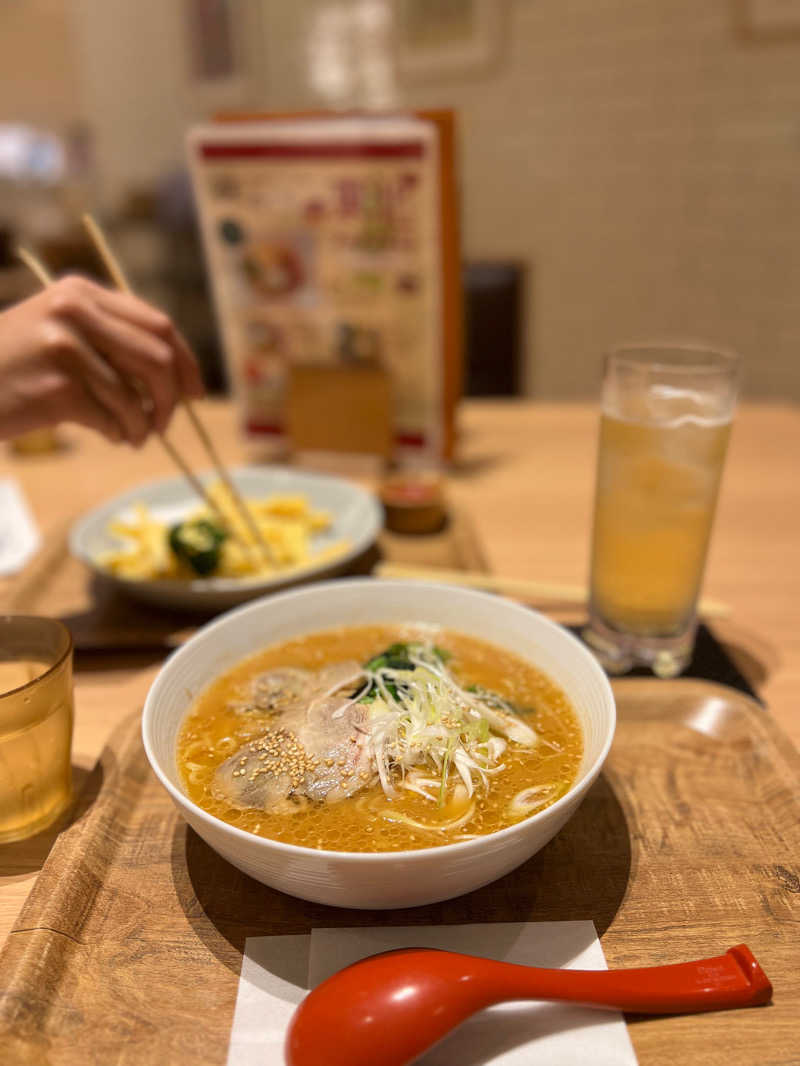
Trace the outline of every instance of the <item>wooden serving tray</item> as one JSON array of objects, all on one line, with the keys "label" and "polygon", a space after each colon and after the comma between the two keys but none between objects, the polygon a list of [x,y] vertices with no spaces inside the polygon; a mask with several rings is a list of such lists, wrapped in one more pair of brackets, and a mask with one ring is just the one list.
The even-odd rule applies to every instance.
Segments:
[{"label": "wooden serving tray", "polygon": [[[67,525],[53,536],[42,553],[5,591],[3,608],[10,613],[42,614],[63,619],[70,629],[76,649],[84,651],[105,650],[160,649],[168,650],[181,644],[200,625],[209,620],[210,614],[177,612],[140,604],[119,592],[113,584],[93,575],[84,564],[69,553]],[[403,536],[383,530],[375,546],[347,567],[350,574],[368,574],[378,561],[461,569],[486,570],[486,561],[470,520],[458,510],[451,510],[447,524],[440,533],[422,536]]]},{"label": "wooden serving tray", "polygon": [[246,936],[306,932],[313,927],[593,919],[611,967],[656,964],[715,955],[742,941],[751,947],[775,986],[773,1006],[716,1014],[628,1021],[641,1065],[671,1063],[787,1065],[798,1062],[800,1003],[796,931],[800,917],[798,755],[767,714],[745,695],[702,681],[631,680],[616,682],[619,716],[616,739],[606,769],[575,816],[545,849],[507,877],[474,893],[440,904],[397,912],[348,911],[300,901],[255,883],[219,858],[183,823],[147,765],[141,745],[137,712],[113,735],[81,798],[74,824],[59,838],[1,955],[0,1044],[7,1064],[158,1066],[174,1063],[222,1066],[226,1057],[244,943]]}]

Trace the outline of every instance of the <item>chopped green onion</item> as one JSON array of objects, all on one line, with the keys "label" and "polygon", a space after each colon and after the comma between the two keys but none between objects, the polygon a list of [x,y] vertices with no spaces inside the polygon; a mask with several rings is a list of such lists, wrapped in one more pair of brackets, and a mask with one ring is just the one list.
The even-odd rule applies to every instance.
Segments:
[{"label": "chopped green onion", "polygon": [[[503,770],[501,759],[508,740],[530,748],[538,741],[535,733],[510,704],[497,694],[476,686],[462,687],[445,666],[449,654],[429,642],[394,643],[364,665],[366,682],[355,699],[369,707],[370,748],[385,795],[396,796],[395,783],[401,783],[407,772],[422,770],[436,778],[439,807],[444,807],[455,788],[464,788],[470,797],[476,788],[487,788],[489,777]],[[430,793],[415,788],[423,798],[434,800]]]}]

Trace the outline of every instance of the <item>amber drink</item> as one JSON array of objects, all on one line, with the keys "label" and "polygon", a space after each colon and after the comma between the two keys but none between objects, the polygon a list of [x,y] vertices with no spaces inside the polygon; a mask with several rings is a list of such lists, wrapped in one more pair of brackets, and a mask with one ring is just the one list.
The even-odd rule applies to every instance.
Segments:
[{"label": "amber drink", "polygon": [[617,350],[607,358],[604,379],[598,457],[591,569],[590,624],[585,634],[608,670],[621,673],[637,663],[646,664],[663,677],[678,674],[690,660],[696,628],[696,613],[736,396],[738,361],[735,356],[692,348]]},{"label": "amber drink", "polygon": [[0,844],[32,835],[53,822],[71,801],[71,743],[73,722],[72,669],[72,643],[68,629],[55,620],[25,616],[0,616]]}]

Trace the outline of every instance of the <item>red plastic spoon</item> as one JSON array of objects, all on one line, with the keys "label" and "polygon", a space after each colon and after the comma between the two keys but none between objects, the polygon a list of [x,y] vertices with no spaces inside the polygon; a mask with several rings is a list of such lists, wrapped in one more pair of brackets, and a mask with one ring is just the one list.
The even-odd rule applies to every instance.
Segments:
[{"label": "red plastic spoon", "polygon": [[286,1060],[291,1066],[406,1066],[475,1012],[502,1001],[530,999],[568,1001],[588,1006],[651,1014],[689,1013],[765,1004],[771,999],[772,985],[748,948],[740,944],[719,957],[680,964],[611,971],[579,971],[526,967],[433,949],[403,949],[372,956],[343,969],[312,990],[293,1015],[287,1035]]}]

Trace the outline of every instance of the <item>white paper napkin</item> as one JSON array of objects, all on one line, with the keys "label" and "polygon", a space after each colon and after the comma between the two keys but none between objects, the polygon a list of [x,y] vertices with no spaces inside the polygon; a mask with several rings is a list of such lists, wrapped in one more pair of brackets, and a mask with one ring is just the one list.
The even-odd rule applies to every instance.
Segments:
[{"label": "white paper napkin", "polygon": [[[249,937],[246,942],[227,1066],[281,1066],[286,1029],[293,1012],[308,990],[344,966],[377,952],[409,945],[458,951],[520,964],[579,969],[606,969],[605,958],[591,921],[539,923],[501,923],[452,926],[314,930],[310,936]],[[528,1066],[535,1061],[554,1066],[636,1066],[636,1059],[623,1018],[618,1012],[596,1011],[567,1005],[525,1002],[501,1004],[475,1015],[418,1061],[420,1066]]]},{"label": "white paper napkin", "polygon": [[40,534],[23,494],[17,482],[10,479],[0,479],[0,576],[8,576],[20,571],[40,546]]}]

